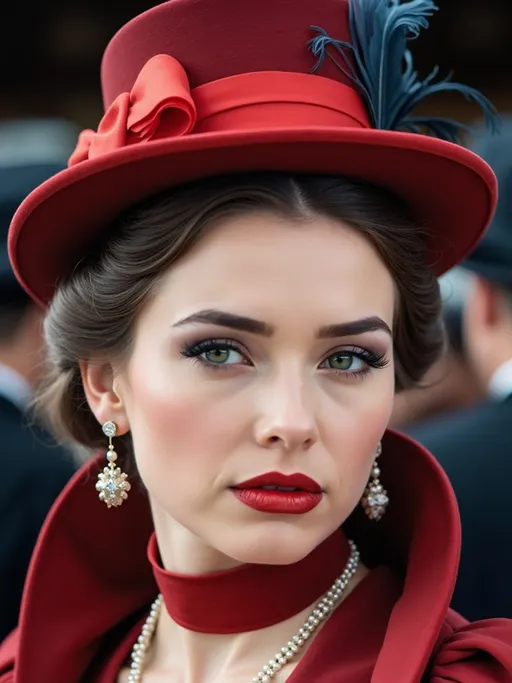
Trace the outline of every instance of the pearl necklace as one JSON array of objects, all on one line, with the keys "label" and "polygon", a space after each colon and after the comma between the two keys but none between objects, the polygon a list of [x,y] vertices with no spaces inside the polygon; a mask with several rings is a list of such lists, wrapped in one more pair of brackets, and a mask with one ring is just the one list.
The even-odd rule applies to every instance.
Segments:
[{"label": "pearl necklace", "polygon": [[[267,683],[289,662],[295,657],[306,642],[337,607],[346,588],[358,568],[360,555],[354,543],[349,541],[351,552],[344,570],[331,587],[322,597],[311,612],[302,627],[280,651],[274,655],[253,679],[253,683]],[[152,640],[161,611],[163,600],[161,593],[153,603],[140,635],[132,650],[132,662],[128,679],[129,683],[140,683],[147,651]]]}]

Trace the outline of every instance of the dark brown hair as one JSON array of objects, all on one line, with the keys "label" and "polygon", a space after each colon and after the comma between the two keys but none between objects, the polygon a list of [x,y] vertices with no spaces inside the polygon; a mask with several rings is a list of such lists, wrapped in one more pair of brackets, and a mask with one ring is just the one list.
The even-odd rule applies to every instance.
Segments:
[{"label": "dark brown hair", "polygon": [[[385,190],[340,177],[262,173],[213,178],[174,189],[151,199],[131,210],[102,235],[103,241],[74,271],[71,277],[60,285],[48,312],[45,328],[49,352],[49,370],[39,401],[58,436],[92,448],[105,445],[105,439],[86,402],[79,369],[79,360],[123,360],[130,354],[134,323],[142,307],[150,300],[167,269],[199,240],[218,220],[253,211],[268,211],[300,221],[321,215],[351,224],[372,242],[395,280],[398,296],[395,321],[396,390],[415,386],[440,354],[444,343],[439,289],[436,277],[426,261],[424,233],[412,222],[404,203]],[[131,449],[129,437],[123,437],[125,448]]]}]

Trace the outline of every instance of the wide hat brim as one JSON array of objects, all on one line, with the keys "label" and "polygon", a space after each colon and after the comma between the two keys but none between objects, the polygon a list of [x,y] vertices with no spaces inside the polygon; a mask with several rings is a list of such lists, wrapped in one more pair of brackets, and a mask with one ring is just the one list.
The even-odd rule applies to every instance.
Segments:
[{"label": "wide hat brim", "polygon": [[429,262],[437,275],[442,274],[464,259],[474,248],[493,216],[497,199],[497,182],[492,170],[482,159],[461,146],[431,137],[416,134],[370,129],[340,128],[280,128],[273,129],[212,132],[170,139],[155,140],[125,147],[61,172],[36,189],[21,205],[13,218],[9,238],[10,259],[19,280],[34,300],[46,306],[53,297],[56,287],[90,251],[105,233],[106,226],[121,212],[140,201],[163,190],[202,178],[239,172],[274,171],[340,175],[361,180],[389,189],[407,203],[420,227],[426,230]]}]

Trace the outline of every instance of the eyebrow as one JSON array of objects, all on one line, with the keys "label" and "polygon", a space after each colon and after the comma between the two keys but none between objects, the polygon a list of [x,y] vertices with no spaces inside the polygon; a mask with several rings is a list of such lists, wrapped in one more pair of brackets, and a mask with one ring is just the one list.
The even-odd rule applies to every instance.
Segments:
[{"label": "eyebrow", "polygon": [[[211,324],[246,332],[260,336],[271,337],[275,331],[275,327],[265,322],[251,318],[213,309],[206,309],[192,314],[176,322],[172,327],[179,327],[191,324]],[[373,331],[381,330],[392,336],[392,331],[385,321],[376,315],[358,320],[321,327],[318,331],[316,336],[320,339],[351,336]]]},{"label": "eyebrow", "polygon": [[384,320],[377,316],[369,317],[344,323],[330,325],[320,328],[317,336],[320,338],[331,338],[358,335],[368,332],[382,330],[392,337],[392,330]]}]

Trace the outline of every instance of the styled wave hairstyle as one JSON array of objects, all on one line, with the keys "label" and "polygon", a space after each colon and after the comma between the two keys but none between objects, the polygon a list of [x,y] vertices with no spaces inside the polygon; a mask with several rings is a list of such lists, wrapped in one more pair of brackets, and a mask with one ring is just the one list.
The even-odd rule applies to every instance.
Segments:
[{"label": "styled wave hairstyle", "polygon": [[[92,449],[104,446],[104,436],[86,401],[79,368],[80,360],[114,361],[121,365],[130,356],[135,322],[141,310],[154,295],[166,271],[222,219],[258,211],[267,211],[302,223],[321,216],[350,224],[373,244],[394,278],[397,294],[394,335],[397,391],[417,385],[430,367],[439,358],[444,346],[444,333],[441,315],[441,301],[437,279],[427,261],[424,232],[412,220],[403,202],[385,190],[341,177],[276,173],[253,173],[203,180],[165,192],[131,209],[102,235],[102,241],[59,287],[46,316],[45,331],[48,348],[48,368],[38,402],[57,437],[66,442]],[[131,443],[129,435],[117,439],[117,451],[131,453]]]}]

